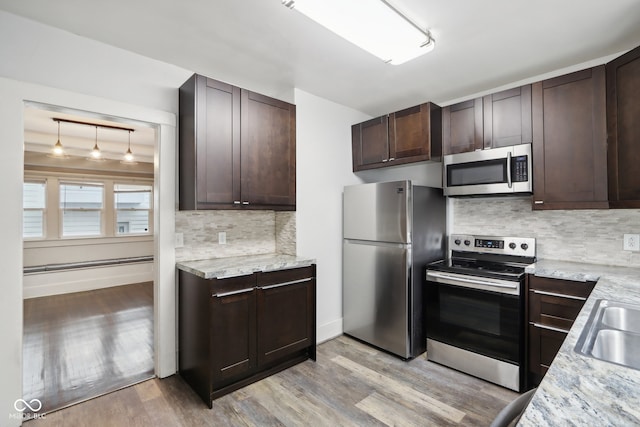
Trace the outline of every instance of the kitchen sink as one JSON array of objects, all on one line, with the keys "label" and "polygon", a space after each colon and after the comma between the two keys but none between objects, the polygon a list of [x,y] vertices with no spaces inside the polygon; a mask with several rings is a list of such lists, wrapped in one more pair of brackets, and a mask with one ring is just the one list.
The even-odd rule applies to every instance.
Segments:
[{"label": "kitchen sink", "polygon": [[604,308],[604,311],[602,319],[602,323],[608,327],[629,332],[640,333],[640,306],[634,306],[634,308],[628,307],[625,303],[625,307],[621,306],[611,306]]},{"label": "kitchen sink", "polygon": [[596,303],[574,349],[579,354],[638,370],[640,370],[640,305],[636,305],[615,301],[600,299]]}]

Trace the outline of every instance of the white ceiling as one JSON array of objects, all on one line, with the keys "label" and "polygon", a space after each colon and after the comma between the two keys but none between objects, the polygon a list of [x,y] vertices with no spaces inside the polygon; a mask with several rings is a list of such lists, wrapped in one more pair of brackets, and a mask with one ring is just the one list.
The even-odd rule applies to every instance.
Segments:
[{"label": "white ceiling", "polygon": [[281,0],[187,0],[112,0],[108,1],[86,0],[0,0],[0,9],[240,86],[247,82],[268,82],[272,95],[289,92],[295,87],[372,115],[381,114],[427,101],[442,103],[579,63],[630,49],[640,44],[640,0],[536,0],[392,0],[394,4],[418,23],[430,29],[436,40],[436,49],[427,55],[398,66],[389,65],[343,40],[299,14],[281,5]]},{"label": "white ceiling", "polygon": [[[24,120],[25,138],[25,151],[42,152],[50,152],[58,138],[58,123],[54,119],[80,121],[87,124],[60,122],[60,140],[67,156],[87,158],[96,141],[105,159],[121,160],[130,144],[136,161],[149,163],[153,161],[156,137],[156,129],[149,124],[120,119],[116,117],[103,117],[90,113],[33,103],[28,103],[25,108]],[[131,129],[131,134],[126,130],[112,129],[108,127],[113,127]]]}]

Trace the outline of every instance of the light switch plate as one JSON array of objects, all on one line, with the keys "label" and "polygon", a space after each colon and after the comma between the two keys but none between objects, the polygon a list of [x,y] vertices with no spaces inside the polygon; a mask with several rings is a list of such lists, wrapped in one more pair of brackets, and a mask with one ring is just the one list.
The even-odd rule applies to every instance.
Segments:
[{"label": "light switch plate", "polygon": [[623,249],[627,251],[640,251],[640,234],[624,234],[624,238]]},{"label": "light switch plate", "polygon": [[184,240],[183,233],[175,233],[175,248],[182,248],[184,245]]},{"label": "light switch plate", "polygon": [[218,232],[218,243],[222,245],[227,243],[226,236],[226,232],[222,231],[220,232]]}]

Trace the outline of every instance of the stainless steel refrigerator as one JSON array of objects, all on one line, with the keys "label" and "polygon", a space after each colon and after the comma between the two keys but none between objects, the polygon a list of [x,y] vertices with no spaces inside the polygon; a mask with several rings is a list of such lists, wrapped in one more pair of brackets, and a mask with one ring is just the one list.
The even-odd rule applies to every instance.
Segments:
[{"label": "stainless steel refrigerator", "polygon": [[446,204],[441,189],[412,185],[411,180],[348,186],[344,187],[343,228],[343,326],[344,333],[406,359],[413,358],[426,351],[426,340],[423,291],[426,264],[444,258],[446,239]]}]

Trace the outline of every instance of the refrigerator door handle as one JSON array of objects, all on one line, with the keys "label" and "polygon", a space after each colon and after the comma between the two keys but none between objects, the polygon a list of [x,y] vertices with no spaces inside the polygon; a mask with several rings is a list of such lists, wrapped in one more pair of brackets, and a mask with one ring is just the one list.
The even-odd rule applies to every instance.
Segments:
[{"label": "refrigerator door handle", "polygon": [[364,240],[350,239],[344,239],[344,242],[348,244],[365,245],[386,247],[393,248],[410,249],[412,244],[408,243],[380,242]]}]

